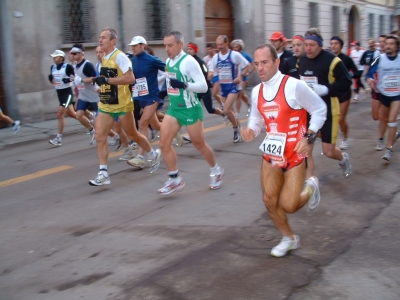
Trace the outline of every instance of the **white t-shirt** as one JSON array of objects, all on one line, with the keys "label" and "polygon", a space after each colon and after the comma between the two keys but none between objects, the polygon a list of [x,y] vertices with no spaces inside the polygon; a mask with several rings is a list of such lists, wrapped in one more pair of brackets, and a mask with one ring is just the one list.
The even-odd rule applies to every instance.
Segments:
[{"label": "white t-shirt", "polygon": [[364,70],[365,65],[360,65],[360,60],[362,56],[365,51],[366,50],[355,50],[355,49],[351,51],[350,56],[353,60],[358,70]]}]

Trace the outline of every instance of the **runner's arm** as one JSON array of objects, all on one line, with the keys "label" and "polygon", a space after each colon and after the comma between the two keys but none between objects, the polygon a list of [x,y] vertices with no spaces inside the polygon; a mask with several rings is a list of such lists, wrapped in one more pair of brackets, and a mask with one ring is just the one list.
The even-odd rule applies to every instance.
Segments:
[{"label": "runner's arm", "polygon": [[188,74],[189,76],[194,82],[187,82],[187,90],[193,92],[199,93],[203,93],[207,92],[208,87],[202,71],[199,65],[193,57],[189,56],[181,63],[180,67],[183,74]]},{"label": "runner's arm", "polygon": [[251,110],[249,118],[247,127],[252,130],[253,130],[254,134],[254,138],[260,134],[262,127],[265,123],[263,118],[261,114],[258,109],[258,100],[259,90],[262,83],[253,88],[251,95]]}]

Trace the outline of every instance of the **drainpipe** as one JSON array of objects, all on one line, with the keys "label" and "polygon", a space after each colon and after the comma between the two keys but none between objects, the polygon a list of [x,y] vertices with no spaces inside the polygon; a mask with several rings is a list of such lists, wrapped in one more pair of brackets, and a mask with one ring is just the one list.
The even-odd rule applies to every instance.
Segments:
[{"label": "drainpipe", "polygon": [[189,20],[189,41],[194,42],[194,37],[193,32],[194,34],[193,25],[193,21],[192,4],[192,0],[188,0]]},{"label": "drainpipe", "polygon": [[125,51],[124,31],[124,27],[123,10],[123,5],[122,0],[118,0],[118,18],[119,22],[120,40],[120,45],[119,49],[122,51]]}]

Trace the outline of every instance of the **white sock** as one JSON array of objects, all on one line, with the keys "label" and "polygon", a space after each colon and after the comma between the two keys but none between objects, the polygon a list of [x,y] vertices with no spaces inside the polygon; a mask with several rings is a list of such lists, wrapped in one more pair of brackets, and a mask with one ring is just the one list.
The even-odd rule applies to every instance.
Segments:
[{"label": "white sock", "polygon": [[59,139],[63,138],[62,137],[62,134],[58,133],[56,137]]},{"label": "white sock", "polygon": [[108,165],[100,165],[99,167],[100,171],[103,175],[103,176],[108,177],[107,166]]},{"label": "white sock", "polygon": [[219,167],[218,162],[214,167],[210,168],[210,172],[213,174],[215,174],[219,173]]},{"label": "white sock", "polygon": [[154,149],[152,148],[150,152],[148,152],[148,158],[150,159],[154,159],[156,156],[157,155]]}]

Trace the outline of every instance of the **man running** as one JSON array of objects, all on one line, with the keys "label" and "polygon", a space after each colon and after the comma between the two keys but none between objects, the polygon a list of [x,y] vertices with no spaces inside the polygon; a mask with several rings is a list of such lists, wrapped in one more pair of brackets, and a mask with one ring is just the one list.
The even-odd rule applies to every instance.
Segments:
[{"label": "man running", "polygon": [[3,113],[1,107],[0,108],[0,120],[5,122],[13,126],[13,131],[15,135],[20,129],[20,122],[19,120],[15,120],[15,121],[11,118]]},{"label": "man running", "polygon": [[[148,128],[150,124],[153,130],[160,131],[160,123],[157,117],[156,112],[159,106],[163,104],[163,100],[158,97],[159,90],[158,87],[158,70],[165,72],[165,63],[158,58],[149,54],[145,49],[148,42],[141,36],[136,36],[132,38],[130,45],[132,48],[133,57],[131,59],[133,67],[133,71],[135,78],[135,83],[133,87],[133,99],[140,105],[134,108],[138,110],[142,109],[142,113],[139,122],[139,132],[148,139]],[[127,161],[128,164],[136,168],[141,169],[145,168],[144,153],[144,148],[139,148],[138,154],[133,158]]]},{"label": "man running", "polygon": [[284,36],[282,32],[276,31],[271,35],[270,40],[271,43],[275,48],[278,54],[278,57],[280,60],[279,70],[282,71],[282,66],[285,61],[293,56],[293,52],[289,50],[286,49],[287,42],[287,38]]},{"label": "man running", "polygon": [[[294,78],[279,73],[279,59],[275,48],[269,44],[264,44],[257,48],[254,55],[254,63],[262,82],[252,90],[252,107],[247,128],[242,129],[242,136],[245,142],[249,142],[259,135],[265,123],[267,134],[259,149],[264,153],[261,168],[261,180],[264,203],[273,222],[283,236],[280,243],[272,249],[271,255],[278,257],[286,255],[289,250],[297,249],[300,245],[300,237],[294,234],[288,223],[286,214],[295,212],[308,202],[309,209],[314,210],[320,202],[320,195],[317,178],[313,176],[307,179],[304,186],[306,171],[306,156],[310,154],[318,131],[323,125],[326,118],[327,109],[325,103],[303,82]],[[310,123],[307,130],[307,111],[311,116]]]},{"label": "man running", "polygon": [[[350,88],[352,83],[347,70],[342,61],[336,56],[333,53],[323,50],[323,40],[319,28],[311,28],[305,34],[305,41],[304,43],[306,55],[301,57],[299,64],[299,72],[300,78],[306,82],[325,102],[327,106],[327,119],[320,131],[320,135],[322,142],[322,149],[324,154],[328,157],[339,161],[342,171],[343,176],[348,177],[351,173],[351,166],[348,154],[341,151],[336,145],[337,135],[339,126],[340,108],[338,98],[341,94],[346,92]],[[311,155],[308,163],[307,176],[313,174],[314,170],[314,163]]]},{"label": "man running", "polygon": [[72,105],[73,95],[71,77],[75,75],[73,66],[71,64],[65,63],[65,53],[60,50],[56,50],[50,55],[53,59],[54,63],[50,69],[50,73],[48,77],[49,81],[53,84],[57,92],[59,103],[59,107],[57,111],[58,125],[58,133],[54,139],[49,140],[49,143],[56,146],[62,146],[62,136],[65,125],[65,119],[64,115],[67,114],[71,118],[76,119],[76,114]]},{"label": "man running", "polygon": [[355,94],[352,100],[359,101],[359,91],[362,87],[365,91],[365,88],[362,82],[361,78],[362,74],[364,71],[364,65],[360,64],[360,61],[365,51],[361,48],[360,43],[359,41],[354,41],[354,49],[351,51],[350,56],[353,60],[357,68],[357,72],[353,78],[354,78],[354,92]]},{"label": "man running", "polygon": [[160,146],[164,156],[164,160],[168,170],[169,179],[162,188],[157,191],[162,195],[168,195],[183,188],[185,184],[182,178],[178,173],[176,153],[171,145],[173,138],[182,126],[186,126],[190,138],[193,144],[206,160],[210,167],[210,189],[217,189],[221,186],[224,173],[224,169],[217,164],[213,149],[207,144],[204,137],[203,120],[203,109],[197,97],[197,93],[205,93],[207,90],[207,84],[200,68],[200,67],[194,58],[183,51],[184,37],[179,31],[173,31],[164,36],[164,44],[168,57],[166,64],[167,82],[167,87],[170,104],[161,125],[160,140]]},{"label": "man running", "polygon": [[221,35],[216,40],[216,44],[219,51],[220,52],[213,57],[213,70],[218,72],[219,81],[220,85],[222,100],[224,103],[224,112],[233,126],[234,134],[233,140],[235,144],[241,141],[240,132],[240,126],[239,121],[236,117],[233,109],[233,105],[237,99],[241,89],[241,83],[243,78],[248,72],[248,67],[249,63],[241,54],[236,51],[230,50],[228,37],[225,35]]},{"label": "man running", "polygon": [[286,59],[284,63],[282,65],[280,69],[281,73],[287,75],[288,75],[297,79],[301,79],[300,78],[298,71],[300,58],[301,55],[304,55],[305,51],[304,50],[304,36],[300,35],[295,35],[292,39],[292,47],[294,54],[294,55]]},{"label": "man running", "polygon": [[98,158],[99,158],[100,170],[96,178],[89,181],[89,184],[95,186],[107,185],[111,183],[109,177],[107,168],[108,152],[107,138],[114,122],[115,118],[118,117],[124,130],[130,139],[137,142],[148,154],[148,158],[151,164],[151,173],[157,170],[159,166],[161,153],[158,148],[156,152],[151,146],[145,136],[138,132],[134,124],[133,107],[133,102],[131,96],[131,89],[130,85],[134,83],[135,79],[132,70],[132,65],[126,54],[115,47],[117,40],[117,34],[115,30],[110,28],[102,29],[99,39],[99,45],[104,52],[104,56],[101,62],[100,76],[92,78],[93,82],[100,86],[100,95],[99,112],[95,124]]},{"label": "man running", "polygon": [[[385,54],[381,54],[372,64],[366,77],[368,83],[372,90],[378,89],[380,93],[381,108],[382,117],[387,120],[387,125],[389,128],[387,146],[385,153],[381,158],[390,162],[392,155],[393,146],[399,135],[396,133],[398,124],[397,118],[400,108],[400,55],[398,54],[399,48],[399,41],[398,36],[390,35],[386,37],[384,49],[385,49]],[[376,72],[377,74],[377,84],[373,78],[373,77]]]},{"label": "man running", "polygon": [[216,51],[213,45],[211,44],[207,44],[206,47],[206,54],[207,54],[203,59],[207,66],[208,71],[208,75],[207,79],[211,82],[212,86],[212,97],[216,99],[220,106],[220,109],[223,110],[223,105],[224,105],[219,94],[219,85],[218,74],[214,71],[213,67],[212,58],[216,55]]}]

